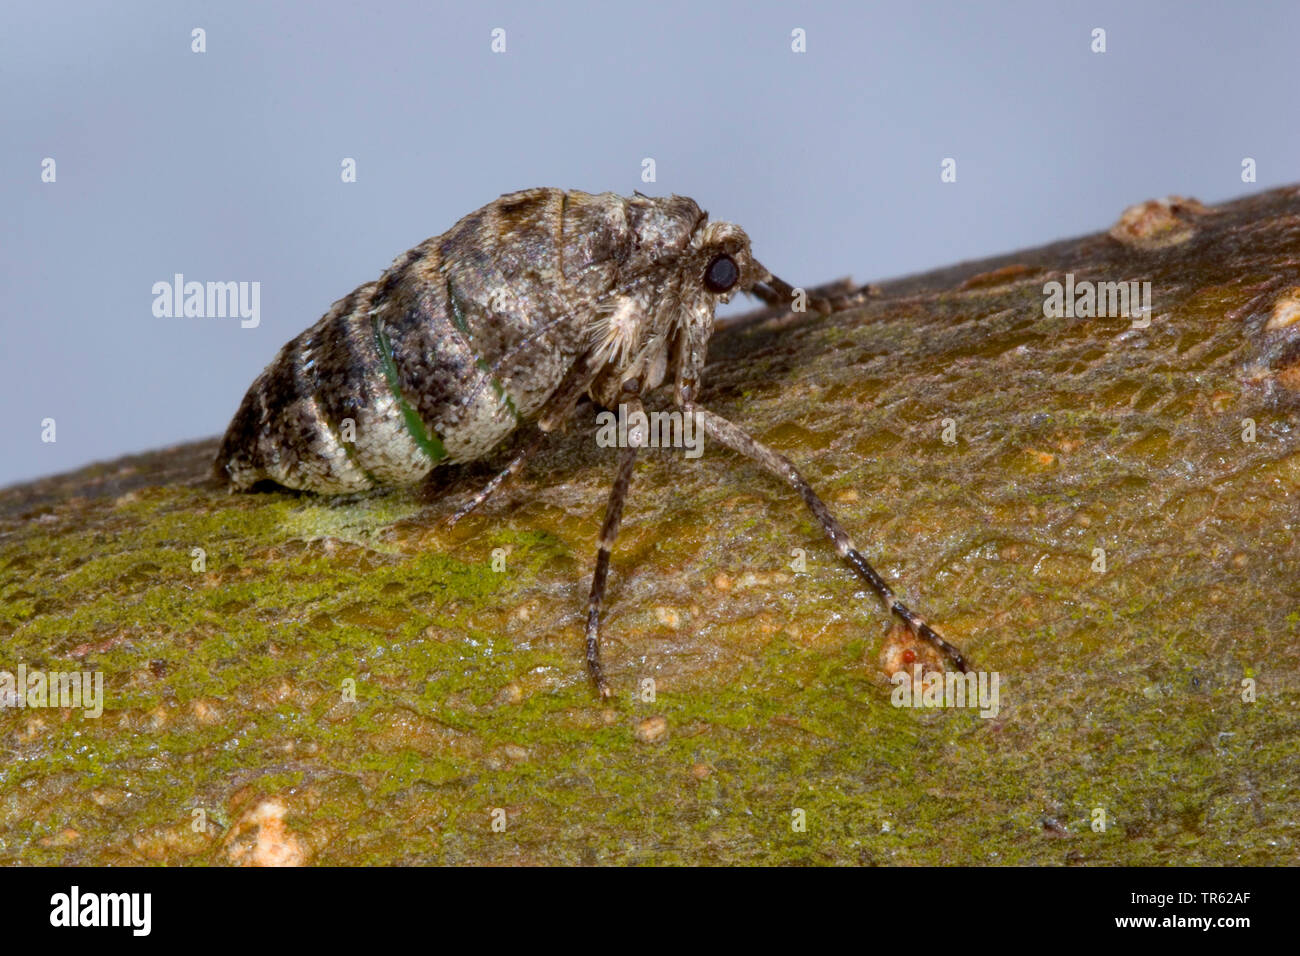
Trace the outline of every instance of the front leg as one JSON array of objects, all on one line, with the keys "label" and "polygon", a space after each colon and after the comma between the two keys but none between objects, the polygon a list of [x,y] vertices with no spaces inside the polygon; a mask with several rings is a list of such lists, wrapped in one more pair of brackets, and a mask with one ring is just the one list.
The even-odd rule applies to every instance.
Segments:
[{"label": "front leg", "polygon": [[948,657],[960,671],[968,671],[968,665],[962,653],[940,635],[918,615],[899,600],[885,581],[856,549],[846,532],[828,508],[788,459],[757,441],[740,428],[721,416],[697,406],[684,409],[685,414],[695,413],[710,437],[756,462],[768,472],[784,480],[795,489],[835,545],[836,549],[860,577],[865,580],[893,612],[902,619],[916,636],[929,642]]}]

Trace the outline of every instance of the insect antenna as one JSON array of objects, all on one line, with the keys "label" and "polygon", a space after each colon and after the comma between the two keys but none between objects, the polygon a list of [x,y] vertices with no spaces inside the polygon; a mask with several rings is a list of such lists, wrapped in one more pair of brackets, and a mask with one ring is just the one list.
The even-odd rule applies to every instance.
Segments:
[{"label": "insect antenna", "polygon": [[[745,290],[753,294],[767,305],[789,309],[796,298],[796,289],[761,266],[756,264],[757,268],[766,274],[765,278],[755,283]],[[816,294],[819,290],[803,290],[809,307],[814,311],[828,315],[833,309],[831,301],[827,298]]]}]

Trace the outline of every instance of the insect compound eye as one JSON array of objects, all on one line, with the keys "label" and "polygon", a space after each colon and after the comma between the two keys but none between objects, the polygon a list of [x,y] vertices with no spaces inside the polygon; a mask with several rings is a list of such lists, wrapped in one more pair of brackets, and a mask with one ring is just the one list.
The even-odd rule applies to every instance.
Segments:
[{"label": "insect compound eye", "polygon": [[728,254],[719,254],[710,262],[705,272],[704,279],[705,286],[713,293],[724,293],[732,289],[739,280],[739,270],[734,260]]}]

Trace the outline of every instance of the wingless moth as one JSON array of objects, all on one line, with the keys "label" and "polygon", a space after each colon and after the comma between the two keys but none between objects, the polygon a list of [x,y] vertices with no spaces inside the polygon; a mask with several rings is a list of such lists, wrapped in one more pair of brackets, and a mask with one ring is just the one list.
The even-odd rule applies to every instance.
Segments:
[{"label": "wingless moth", "polygon": [[[399,257],[383,275],[339,300],[317,323],[286,344],[251,386],[225,434],[216,465],[219,476],[240,491],[267,480],[289,488],[330,495],[419,482],[436,466],[480,460],[520,426],[533,432],[509,465],[450,519],[453,523],[489,497],[526,459],[548,433],[562,426],[584,394],[604,408],[626,405],[630,422],[646,397],[671,375],[676,404],[709,438],[749,458],[796,490],[842,556],[916,636],[933,644],[964,671],[962,654],[898,599],[791,462],[697,402],[717,304],[743,290],[771,306],[789,307],[799,293],[752,257],[750,239],[736,224],[710,221],[694,200],[684,197],[654,198],[536,188],[504,195]],[[599,624],[610,561],[639,445],[631,438],[620,450],[597,553],[586,622],[586,662],[600,696],[611,696],[600,660]],[[814,297],[807,305],[826,313],[833,303]]]}]

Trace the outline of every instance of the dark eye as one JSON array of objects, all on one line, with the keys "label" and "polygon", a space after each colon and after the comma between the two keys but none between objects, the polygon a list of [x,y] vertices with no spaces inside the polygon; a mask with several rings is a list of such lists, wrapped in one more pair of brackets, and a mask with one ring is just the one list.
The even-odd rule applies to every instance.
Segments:
[{"label": "dark eye", "polygon": [[739,279],[739,270],[735,262],[729,255],[719,254],[709,263],[704,276],[704,283],[711,292],[718,293],[724,293],[732,289]]}]

